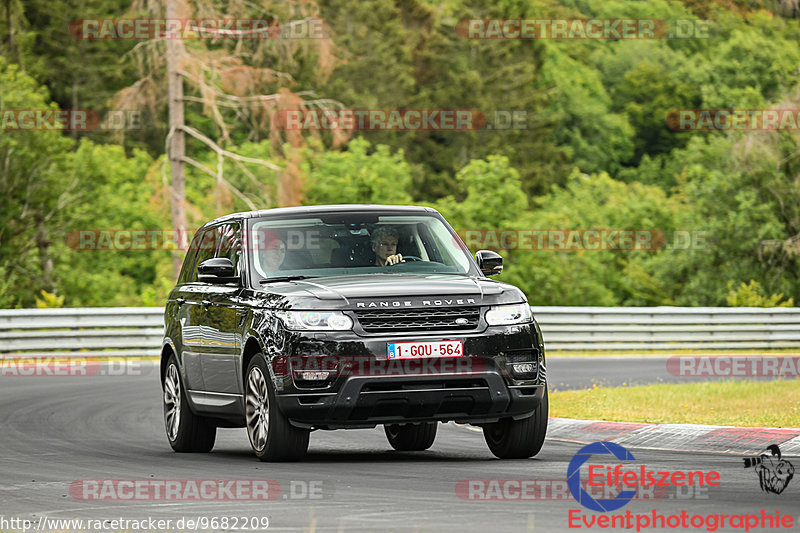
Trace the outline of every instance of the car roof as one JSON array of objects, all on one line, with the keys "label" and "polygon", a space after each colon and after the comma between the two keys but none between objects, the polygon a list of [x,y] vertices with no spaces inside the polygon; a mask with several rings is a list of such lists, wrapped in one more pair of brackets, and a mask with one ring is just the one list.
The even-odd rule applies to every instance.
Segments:
[{"label": "car roof", "polygon": [[422,206],[368,204],[334,204],[330,205],[301,206],[276,208],[234,213],[219,217],[204,224],[200,229],[210,226],[234,220],[265,217],[279,217],[283,215],[296,215],[301,213],[314,214],[321,214],[355,212],[406,213],[438,213],[434,208]]}]

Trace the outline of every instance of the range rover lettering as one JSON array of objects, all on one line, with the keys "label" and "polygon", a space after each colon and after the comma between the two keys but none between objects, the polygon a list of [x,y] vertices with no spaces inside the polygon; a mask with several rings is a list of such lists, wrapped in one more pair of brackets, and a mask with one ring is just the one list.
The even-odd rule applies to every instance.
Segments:
[{"label": "range rover lettering", "polygon": [[396,451],[427,450],[434,443],[438,423],[452,421],[481,427],[488,447],[498,458],[525,458],[535,456],[543,446],[549,413],[543,338],[524,295],[518,288],[488,278],[502,271],[502,257],[483,249],[473,258],[460,238],[437,211],[423,206],[341,205],[273,209],[233,214],[206,223],[194,235],[177,282],[167,300],[161,362],[164,419],[169,444],[177,452],[209,452],[214,446],[217,428],[245,427],[255,456],[264,461],[299,460],[306,454],[311,431],[383,426],[389,443]]}]

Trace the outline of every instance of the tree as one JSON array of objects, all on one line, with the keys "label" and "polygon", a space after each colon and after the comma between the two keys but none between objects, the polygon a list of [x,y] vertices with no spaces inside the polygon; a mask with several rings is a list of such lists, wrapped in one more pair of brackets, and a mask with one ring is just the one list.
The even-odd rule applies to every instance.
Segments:
[{"label": "tree", "polygon": [[591,249],[580,242],[571,249],[562,249],[558,246],[550,246],[543,250],[513,250],[505,252],[510,258],[509,265],[502,278],[526,291],[533,305],[656,305],[666,303],[662,287],[648,283],[641,275],[632,277],[627,274],[641,271],[636,266],[663,248],[663,236],[674,230],[679,206],[658,187],[639,183],[629,184],[615,180],[605,173],[590,175],[574,172],[565,188],[555,188],[548,194],[535,199],[536,207],[519,218],[515,227],[530,230],[553,230],[568,234],[567,230],[593,230],[599,232],[609,232],[615,230],[641,230],[649,232],[650,250],[623,249],[616,241],[617,249]]},{"label": "tree", "polygon": [[[51,247],[57,236],[52,233],[64,220],[64,208],[74,201],[83,184],[78,180],[64,180],[61,174],[68,151],[73,142],[56,130],[37,130],[33,131],[1,131],[0,136],[0,188],[4,193],[0,196],[0,249],[8,277],[13,280],[17,295],[28,294],[31,302],[32,295],[42,289],[52,292],[57,291]],[[4,118],[15,117],[13,109],[48,109],[56,111],[57,107],[48,101],[47,91],[16,65],[8,63],[0,56],[0,108]],[[12,125],[4,121],[4,129]]]},{"label": "tree", "polygon": [[791,296],[797,294],[799,289],[797,236],[800,231],[800,189],[796,156],[800,151],[794,139],[787,133],[752,132],[692,138],[686,149],[676,151],[673,158],[682,162],[675,199],[681,206],[678,227],[690,230],[701,230],[707,235],[701,248],[693,250],[678,250],[655,256],[643,265],[661,285],[668,289],[669,299],[681,305],[725,305],[729,290],[728,284],[756,280],[768,294],[782,293]]},{"label": "tree", "polygon": [[[337,97],[349,107],[389,109],[474,109],[483,113],[490,127],[473,131],[398,131],[361,133],[373,144],[383,144],[403,151],[414,170],[414,201],[431,201],[448,195],[456,185],[455,174],[472,159],[483,159],[495,154],[505,156],[518,171],[525,191],[529,193],[545,191],[568,173],[567,154],[555,147],[550,135],[559,117],[542,115],[541,111],[550,100],[550,94],[538,84],[546,49],[539,41],[484,41],[463,39],[454,29],[460,18],[507,17],[509,12],[521,17],[542,17],[551,11],[550,2],[504,2],[491,4],[456,1],[434,3],[420,1],[367,0],[355,3],[338,0],[323,0],[321,4],[323,18],[330,23],[343,58],[322,90]],[[505,121],[512,111],[524,114],[520,129],[507,127]]]},{"label": "tree", "polygon": [[405,160],[402,150],[392,154],[386,145],[377,145],[373,153],[369,154],[370,143],[363,138],[355,138],[349,144],[346,151],[333,151],[320,153],[305,160],[303,169],[308,177],[306,184],[308,188],[305,194],[304,202],[309,205],[320,204],[350,203],[381,204],[403,204],[411,202],[412,177],[411,168]]},{"label": "tree", "polygon": [[794,307],[794,298],[783,301],[783,294],[766,295],[758,282],[751,280],[748,284],[741,283],[738,287],[734,288],[732,283],[728,283],[729,293],[726,300],[729,305],[735,307]]},{"label": "tree", "polygon": [[[326,75],[332,59],[329,38],[311,38],[304,47],[285,39],[263,39],[266,29],[218,31],[221,41],[206,45],[200,41],[192,41],[188,47],[180,40],[184,37],[204,36],[201,29],[182,27],[179,40],[166,35],[165,39],[146,42],[141,49],[134,49],[143,67],[141,79],[118,94],[117,105],[122,108],[144,102],[155,109],[163,102],[157,89],[166,74],[169,118],[166,146],[171,169],[171,204],[173,229],[183,236],[187,230],[184,162],[216,177],[218,194],[222,196],[232,190],[232,185],[223,176],[223,159],[228,158],[241,167],[244,163],[259,165],[278,173],[278,198],[270,200],[263,196],[264,188],[254,194],[261,204],[297,205],[301,186],[296,160],[283,165],[260,158],[247,158],[226,149],[224,145],[233,143],[231,118],[246,116],[253,130],[267,130],[279,147],[282,133],[270,127],[273,117],[278,111],[302,108],[303,94],[290,91],[292,76],[271,66],[260,66],[271,59],[284,56],[284,64],[295,62],[313,47],[322,76]],[[264,14],[263,10],[251,4],[233,4],[222,14],[214,3],[199,0],[194,11],[186,0],[165,0],[165,7],[157,1],[146,10],[150,17],[158,17],[165,9],[167,20],[192,19],[194,13],[201,13],[207,18],[245,18]],[[204,114],[212,119],[211,125],[216,134],[217,140],[184,122],[184,101],[202,103]],[[185,153],[184,135],[188,135],[205,149],[212,149],[219,156],[215,171]],[[298,133],[287,133],[287,140],[296,144],[303,139]],[[176,278],[182,262],[177,252],[174,256],[174,270]],[[290,6],[312,12],[316,9],[313,3]],[[184,94],[184,81],[190,84],[196,94]],[[282,24],[287,25],[308,23],[311,15],[302,20]],[[265,95],[262,91],[270,86],[277,89],[275,93]],[[166,69],[161,51],[166,40]],[[316,101],[315,106],[324,107],[330,103]],[[236,190],[237,195],[245,197],[246,193]]]},{"label": "tree", "polygon": [[523,191],[519,173],[510,164],[508,158],[501,156],[490,156],[485,160],[472,160],[459,171],[456,176],[457,187],[455,193],[435,202],[433,206],[444,215],[457,231],[470,229],[475,230],[502,228],[518,220],[528,207],[528,201]]},{"label": "tree", "polygon": [[[83,183],[80,197],[63,211],[64,221],[59,228],[59,238],[53,244],[54,265],[60,293],[65,297],[67,306],[117,306],[162,305],[173,282],[171,274],[170,245],[163,244],[166,232],[153,230],[170,226],[168,210],[156,209],[161,176],[158,167],[146,152],[137,149],[129,158],[120,145],[98,145],[84,138],[75,152],[69,153],[64,166],[64,176]],[[146,301],[144,295],[154,290],[158,291],[159,301]],[[81,240],[81,231],[88,231],[91,238]],[[146,237],[134,241],[135,231]]]}]

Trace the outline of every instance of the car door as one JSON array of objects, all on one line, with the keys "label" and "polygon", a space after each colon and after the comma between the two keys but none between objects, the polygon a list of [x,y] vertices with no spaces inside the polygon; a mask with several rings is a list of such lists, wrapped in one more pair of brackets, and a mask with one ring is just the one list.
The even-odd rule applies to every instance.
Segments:
[{"label": "car door", "polygon": [[216,228],[211,228],[198,233],[193,240],[186,258],[191,264],[186,265],[187,273],[181,275],[181,283],[176,296],[177,309],[176,317],[180,323],[182,359],[186,381],[186,387],[190,390],[205,390],[202,360],[203,353],[207,350],[207,318],[204,303],[207,299],[208,284],[198,281],[197,267],[201,262],[214,256],[216,249]]},{"label": "car door", "polygon": [[[205,390],[212,393],[235,394],[240,393],[238,376],[239,366],[239,355],[242,344],[242,330],[247,310],[240,303],[242,283],[214,283],[207,286],[205,299],[207,344],[202,356],[202,362]],[[218,243],[214,257],[224,257],[230,259],[238,274],[241,263],[242,237],[241,225],[237,221],[219,226],[217,234]]]}]

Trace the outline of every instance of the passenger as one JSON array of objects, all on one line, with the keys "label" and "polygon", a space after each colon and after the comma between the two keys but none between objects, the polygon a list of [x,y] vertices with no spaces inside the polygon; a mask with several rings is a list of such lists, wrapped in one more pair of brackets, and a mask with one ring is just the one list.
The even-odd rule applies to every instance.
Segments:
[{"label": "passenger", "polygon": [[259,259],[264,272],[272,272],[280,270],[286,255],[286,246],[285,242],[276,236],[275,238],[267,241],[265,247],[259,251]]},{"label": "passenger", "polygon": [[372,249],[375,254],[375,266],[385,266],[394,265],[401,262],[405,262],[401,254],[397,254],[396,251],[399,238],[399,234],[398,230],[390,226],[379,226],[373,233],[371,239]]}]

